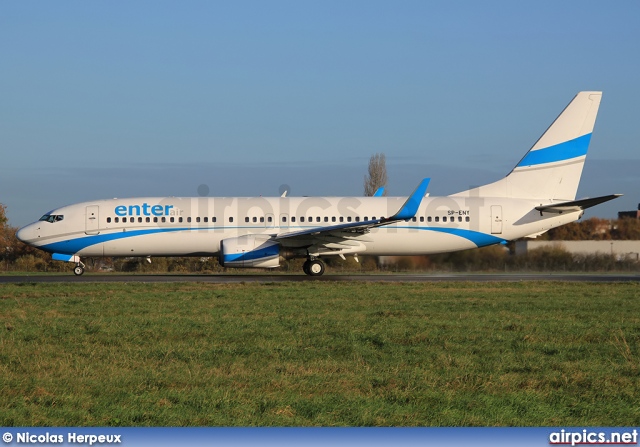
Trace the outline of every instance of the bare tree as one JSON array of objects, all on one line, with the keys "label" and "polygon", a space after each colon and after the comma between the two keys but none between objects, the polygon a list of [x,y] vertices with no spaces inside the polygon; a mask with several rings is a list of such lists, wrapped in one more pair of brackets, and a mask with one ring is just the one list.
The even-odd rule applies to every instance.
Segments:
[{"label": "bare tree", "polygon": [[[368,168],[368,173],[364,179],[364,196],[373,196],[378,189],[387,185],[386,157],[384,153],[377,153],[370,157]],[[387,192],[385,188],[383,195],[386,196]]]}]

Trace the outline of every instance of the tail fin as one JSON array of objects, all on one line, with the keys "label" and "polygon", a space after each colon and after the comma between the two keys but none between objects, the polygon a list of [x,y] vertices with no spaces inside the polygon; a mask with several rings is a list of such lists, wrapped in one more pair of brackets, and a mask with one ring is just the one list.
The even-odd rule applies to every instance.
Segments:
[{"label": "tail fin", "polygon": [[583,167],[600,103],[602,92],[580,92],[576,96],[522,159],[505,178],[493,183],[456,194],[453,196],[474,196],[528,198],[548,200],[574,200],[576,195]]}]

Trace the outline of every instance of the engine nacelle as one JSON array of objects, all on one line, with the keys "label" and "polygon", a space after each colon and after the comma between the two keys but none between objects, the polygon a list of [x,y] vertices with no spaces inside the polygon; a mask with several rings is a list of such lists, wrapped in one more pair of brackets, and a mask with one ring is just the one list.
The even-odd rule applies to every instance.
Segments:
[{"label": "engine nacelle", "polygon": [[273,268],[279,267],[280,246],[278,242],[272,241],[268,235],[245,235],[237,237],[225,239],[220,242],[220,264],[225,267],[243,268],[244,267]]}]

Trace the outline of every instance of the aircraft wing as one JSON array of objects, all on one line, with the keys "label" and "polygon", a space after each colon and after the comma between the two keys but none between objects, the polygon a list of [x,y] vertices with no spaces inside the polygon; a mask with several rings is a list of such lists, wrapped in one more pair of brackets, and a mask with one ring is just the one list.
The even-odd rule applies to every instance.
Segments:
[{"label": "aircraft wing", "polygon": [[359,222],[354,222],[328,226],[320,226],[308,229],[277,234],[274,239],[277,241],[282,241],[286,245],[296,244],[294,242],[301,242],[307,245],[316,245],[339,244],[341,240],[348,239],[352,239],[356,236],[367,233],[372,228],[382,226],[410,219],[415,216],[428,187],[431,178],[424,178],[398,211],[392,217],[375,219]]},{"label": "aircraft wing", "polygon": [[541,212],[546,212],[560,214],[566,212],[580,211],[594,206],[620,197],[623,194],[613,194],[611,195],[565,202],[541,206],[535,207],[535,209]]}]

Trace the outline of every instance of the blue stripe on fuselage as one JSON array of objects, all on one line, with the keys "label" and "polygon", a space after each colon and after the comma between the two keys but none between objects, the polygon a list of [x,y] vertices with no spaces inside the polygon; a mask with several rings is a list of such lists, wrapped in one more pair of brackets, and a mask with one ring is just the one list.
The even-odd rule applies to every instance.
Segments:
[{"label": "blue stripe on fuselage", "polygon": [[508,242],[505,239],[488,234],[465,229],[453,228],[448,228],[444,227],[440,228],[429,227],[424,229],[426,230],[440,232],[450,234],[467,239],[474,243],[478,247],[498,244]]},{"label": "blue stripe on fuselage", "polygon": [[125,238],[140,236],[159,233],[183,231],[190,230],[187,228],[165,228],[161,229],[135,230],[88,236],[76,238],[49,244],[38,247],[43,250],[54,253],[69,254],[75,254],[83,249],[96,244],[102,243]]},{"label": "blue stripe on fuselage", "polygon": [[[67,254],[73,255],[90,246],[97,244],[125,238],[141,236],[153,234],[195,230],[203,230],[203,228],[164,228],[160,229],[134,230],[123,232],[119,232],[81,237],[44,245],[38,248],[52,253]],[[432,231],[450,234],[467,239],[479,247],[501,243],[503,243],[507,240],[488,234],[470,230],[457,228],[437,227],[402,226],[400,227],[392,227],[399,229],[411,229],[427,231]],[[232,262],[238,259],[225,259],[226,262]],[[249,260],[254,258],[247,257],[243,260]],[[243,254],[233,255],[237,257]],[[213,230],[213,228],[207,228]]]}]

